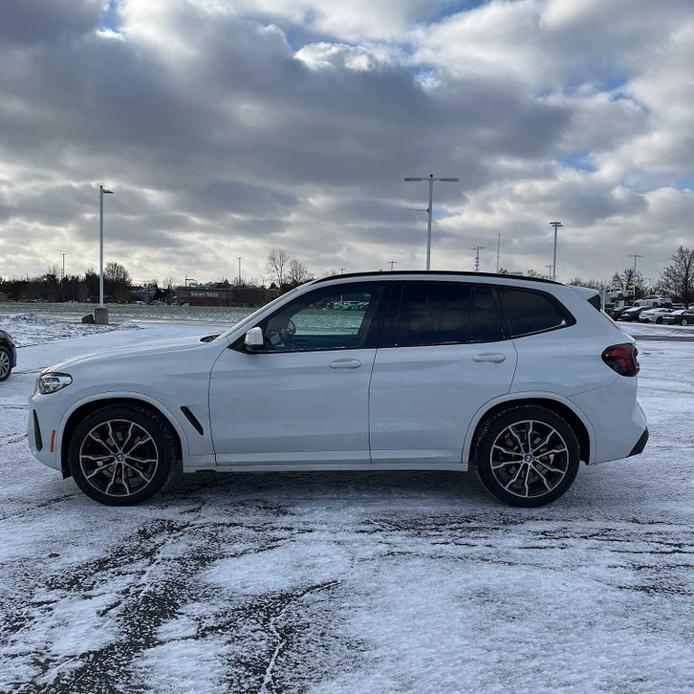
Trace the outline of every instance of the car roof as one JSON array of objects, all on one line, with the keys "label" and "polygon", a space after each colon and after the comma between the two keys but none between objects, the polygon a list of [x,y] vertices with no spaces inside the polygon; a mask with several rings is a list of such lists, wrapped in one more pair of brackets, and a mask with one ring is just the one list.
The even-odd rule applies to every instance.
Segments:
[{"label": "car roof", "polygon": [[464,271],[401,270],[393,271],[367,272],[361,272],[333,275],[315,280],[312,284],[316,284],[333,280],[342,279],[376,278],[377,279],[389,278],[396,279],[400,277],[416,275],[425,278],[430,276],[435,278],[445,276],[457,276],[469,278],[491,278],[545,283],[556,285],[561,285],[561,283],[545,278],[510,274]]}]

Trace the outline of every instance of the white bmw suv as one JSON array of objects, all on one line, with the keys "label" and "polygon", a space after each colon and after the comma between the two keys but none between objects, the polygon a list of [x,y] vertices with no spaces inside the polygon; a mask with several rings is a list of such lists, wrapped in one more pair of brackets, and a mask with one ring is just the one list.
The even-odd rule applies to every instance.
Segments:
[{"label": "white bmw suv", "polygon": [[499,499],[516,506],[539,506],[558,499],[572,485],[581,462],[595,464],[641,453],[648,437],[645,417],[636,399],[638,363],[634,341],[599,309],[598,294],[545,280],[479,273],[435,272],[396,272],[346,275],[313,281],[279,298],[221,335],[195,340],[147,344],[73,358],[42,371],[30,401],[29,441],[37,460],[73,478],[86,494],[103,504],[124,505],[140,502],[176,481],[182,472],[211,469],[220,471],[414,469],[465,471],[474,467],[486,487]]}]

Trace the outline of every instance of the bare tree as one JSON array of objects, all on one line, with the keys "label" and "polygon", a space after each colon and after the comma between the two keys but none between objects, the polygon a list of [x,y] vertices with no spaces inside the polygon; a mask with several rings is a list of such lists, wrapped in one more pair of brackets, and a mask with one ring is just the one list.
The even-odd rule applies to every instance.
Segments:
[{"label": "bare tree", "polygon": [[289,259],[288,253],[282,249],[273,248],[270,252],[267,259],[267,265],[268,273],[279,288],[286,284]]},{"label": "bare tree", "polygon": [[690,249],[680,245],[672,256],[672,262],[663,271],[659,285],[674,298],[678,299],[687,306],[694,297],[694,249]]},{"label": "bare tree", "polygon": [[300,285],[312,278],[311,274],[303,262],[297,259],[291,259],[289,263],[289,267],[287,275],[287,281],[290,286],[295,287]]},{"label": "bare tree", "polygon": [[112,298],[118,301],[127,301],[129,297],[129,291],[131,284],[131,279],[128,271],[122,264],[115,262],[110,262],[105,266],[104,273],[107,294],[110,294]]},{"label": "bare tree", "polygon": [[634,292],[634,299],[638,298],[639,294],[643,294],[645,290],[645,283],[643,277],[638,271],[635,274],[633,267],[627,267],[621,272],[616,272],[613,276],[610,283],[611,287],[615,289],[630,290]]},{"label": "bare tree", "polygon": [[608,283],[601,280],[591,279],[584,279],[578,276],[571,279],[567,284],[574,286],[578,286],[590,288],[600,291],[608,288]]}]

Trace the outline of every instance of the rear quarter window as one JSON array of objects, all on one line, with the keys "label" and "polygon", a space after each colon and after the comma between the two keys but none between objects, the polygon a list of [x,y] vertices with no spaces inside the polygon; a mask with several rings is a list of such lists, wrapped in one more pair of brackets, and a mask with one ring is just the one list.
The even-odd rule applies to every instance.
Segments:
[{"label": "rear quarter window", "polygon": [[560,328],[574,324],[576,319],[554,298],[544,293],[527,289],[500,287],[498,291],[503,313],[510,335],[514,338]]}]

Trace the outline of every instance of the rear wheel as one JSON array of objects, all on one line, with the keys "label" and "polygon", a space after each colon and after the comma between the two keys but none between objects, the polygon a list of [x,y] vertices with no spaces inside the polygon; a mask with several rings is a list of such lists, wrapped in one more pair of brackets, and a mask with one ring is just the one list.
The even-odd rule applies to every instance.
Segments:
[{"label": "rear wheel", "polygon": [[170,426],[163,418],[147,409],[136,406],[115,405],[105,407],[94,412],[78,425],[70,441],[68,452],[69,469],[80,489],[91,498],[103,504],[117,506],[132,505],[150,498],[165,486],[169,486],[177,479],[180,468],[174,436]]},{"label": "rear wheel", "polygon": [[682,318],[680,321],[680,324],[684,326],[686,326],[688,325],[688,321],[686,318]]},{"label": "rear wheel", "polygon": [[484,425],[477,438],[474,457],[478,474],[485,487],[499,499],[511,505],[526,507],[538,507],[555,501],[567,491],[575,479],[580,462],[580,451],[578,441],[572,428],[562,417],[546,407],[521,405],[505,410],[489,419]]},{"label": "rear wheel", "polygon": [[0,346],[0,382],[8,379],[11,373],[11,356],[10,352],[8,348],[4,346]]}]

